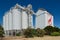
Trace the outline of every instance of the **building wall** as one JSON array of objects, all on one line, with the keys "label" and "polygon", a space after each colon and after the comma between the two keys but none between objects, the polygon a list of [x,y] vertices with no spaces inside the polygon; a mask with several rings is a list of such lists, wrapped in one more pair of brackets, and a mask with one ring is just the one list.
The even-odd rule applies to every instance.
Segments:
[{"label": "building wall", "polygon": [[5,23],[6,25],[5,21],[6,23],[5,18],[5,16],[3,16],[3,26],[5,34],[6,36],[6,28]]},{"label": "building wall", "polygon": [[28,17],[26,12],[24,10],[22,13],[22,29],[24,29],[28,28]]},{"label": "building wall", "polygon": [[[28,25],[31,21],[31,23],[29,26],[33,26],[31,27],[34,28],[33,23],[33,16],[31,15],[29,15],[31,19],[29,19],[30,21],[28,21],[28,17],[27,12],[26,11],[19,8],[20,6],[18,8],[17,4],[16,6],[11,8],[12,9],[7,12],[6,13],[3,17],[3,27],[6,35],[9,35],[9,33],[16,32],[16,30],[21,31],[19,30],[28,28],[28,26]],[[35,28],[41,28],[42,29],[49,25],[53,26],[53,16],[51,14],[44,10],[40,10],[40,8],[36,13],[36,22],[35,20],[36,23]],[[24,8],[23,7],[23,9],[24,9]],[[49,22],[48,23],[48,21],[49,21]]]},{"label": "building wall", "polygon": [[31,20],[31,24],[29,26],[31,26],[33,29],[33,18],[31,14],[30,18],[31,16],[31,19],[29,18],[30,21],[28,23],[28,16],[26,11],[23,11],[22,14],[22,29],[27,29],[28,27],[28,25],[30,22]]},{"label": "building wall", "polygon": [[[16,32],[16,30],[19,31],[22,29],[24,29],[28,28],[28,16],[26,12],[27,11],[23,11],[18,9],[13,8],[15,9],[13,9],[9,11],[4,15],[3,20],[4,31],[6,31],[5,34],[7,35],[11,34],[10,35],[12,34],[13,36],[13,32]],[[33,20],[31,15],[31,24],[33,27]]]},{"label": "building wall", "polygon": [[51,24],[54,28],[54,22],[53,24],[54,20],[52,15],[52,24]]},{"label": "building wall", "polygon": [[13,23],[13,30],[20,30],[21,28],[21,12],[18,11],[18,9],[14,9],[12,10],[12,14],[13,18],[12,16],[13,21],[12,19]]},{"label": "building wall", "polygon": [[8,23],[9,25],[8,20],[9,20],[8,17],[8,13],[6,13],[5,18],[5,28],[6,26],[5,30],[9,30],[8,27],[9,26]]},{"label": "building wall", "polygon": [[10,33],[6,30],[9,30],[9,22],[8,15],[9,17],[8,13],[8,11],[5,15],[5,26],[6,34],[4,34],[8,36],[9,34]]},{"label": "building wall", "polygon": [[10,28],[7,30],[13,30],[13,24],[11,23],[13,23],[12,19],[12,15],[11,11],[9,12],[8,13],[8,17],[9,21],[8,19],[9,25],[8,27]]},{"label": "building wall", "polygon": [[46,16],[47,20],[46,18],[47,23],[46,24],[51,26],[55,26],[53,24],[53,17],[50,13],[46,12]]},{"label": "building wall", "polygon": [[5,31],[5,16],[3,16],[3,27]]},{"label": "building wall", "polygon": [[[40,28],[40,29],[43,29],[45,26],[46,19],[45,19],[47,17],[45,16],[44,12],[38,12],[37,14],[39,14],[38,16],[36,16],[36,28]],[[39,13],[40,13],[40,14]]]},{"label": "building wall", "polygon": [[32,28],[34,28],[33,21],[33,15],[31,15],[31,24]]},{"label": "building wall", "polygon": [[[36,14],[36,28],[40,28],[41,29],[46,28],[44,27],[51,25],[49,26],[53,26],[53,16],[49,13],[46,11],[44,11],[38,10]],[[49,22],[48,23],[48,21],[49,21]]]}]

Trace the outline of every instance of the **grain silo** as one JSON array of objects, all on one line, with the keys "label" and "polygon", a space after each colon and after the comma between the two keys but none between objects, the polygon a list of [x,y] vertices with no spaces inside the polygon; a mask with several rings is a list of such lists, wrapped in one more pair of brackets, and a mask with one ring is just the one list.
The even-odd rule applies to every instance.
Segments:
[{"label": "grain silo", "polygon": [[[38,28],[43,29],[47,26],[53,26],[53,17],[50,13],[45,10],[41,9],[39,9],[36,14],[36,23],[35,27]],[[50,16],[49,17],[49,15],[50,15]]]}]

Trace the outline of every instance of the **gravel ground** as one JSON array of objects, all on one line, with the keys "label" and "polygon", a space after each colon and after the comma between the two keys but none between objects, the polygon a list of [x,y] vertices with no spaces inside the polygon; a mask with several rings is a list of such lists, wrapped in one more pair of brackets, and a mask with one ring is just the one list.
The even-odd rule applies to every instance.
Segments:
[{"label": "gravel ground", "polygon": [[60,36],[46,36],[42,37],[39,37],[29,38],[17,37],[5,37],[4,40],[60,40]]}]

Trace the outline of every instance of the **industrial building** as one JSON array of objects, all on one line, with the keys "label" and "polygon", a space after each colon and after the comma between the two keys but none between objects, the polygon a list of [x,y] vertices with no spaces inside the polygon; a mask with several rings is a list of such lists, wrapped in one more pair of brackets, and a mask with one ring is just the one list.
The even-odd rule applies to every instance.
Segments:
[{"label": "industrial building", "polygon": [[36,16],[35,25],[36,30],[38,28],[42,29],[45,28],[45,27],[51,25],[49,26],[53,26],[53,16],[48,12],[46,10],[40,9],[35,13],[32,9],[32,6],[30,5],[26,6],[28,7],[23,7],[20,5],[16,4],[14,7],[10,8],[10,10],[5,13],[3,17],[3,26],[6,37],[7,36],[17,35],[15,34],[19,32],[23,29],[27,29],[29,27],[34,28],[33,23],[33,16],[34,14]]},{"label": "industrial building", "polygon": [[47,26],[53,26],[53,16],[48,12],[44,9],[40,8],[42,9],[39,9],[36,13],[36,23],[35,28],[38,28],[43,29]]},{"label": "industrial building", "polygon": [[[17,4],[8,11],[5,13],[5,15],[3,16],[3,27],[5,32],[5,35],[9,36],[9,35],[13,35],[14,34],[15,35],[16,33],[20,32],[22,29],[27,29],[28,28],[28,26],[31,26],[33,28],[33,17],[32,17],[32,14],[31,15],[28,15],[28,13],[24,10],[25,7],[23,7]],[[31,16],[28,18],[28,16]],[[28,20],[28,19],[30,19]],[[29,21],[30,20],[30,21]],[[30,23],[30,24],[29,24]]]}]

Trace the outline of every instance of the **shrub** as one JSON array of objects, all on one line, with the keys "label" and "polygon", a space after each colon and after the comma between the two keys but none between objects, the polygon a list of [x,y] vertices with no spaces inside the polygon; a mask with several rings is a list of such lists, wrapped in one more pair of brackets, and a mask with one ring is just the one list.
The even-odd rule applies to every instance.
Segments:
[{"label": "shrub", "polygon": [[4,36],[3,33],[4,35],[4,30],[2,26],[0,24],[0,37],[4,37]]},{"label": "shrub", "polygon": [[37,28],[39,29],[36,29],[36,36],[41,37],[43,37],[45,33],[45,31],[41,29]]},{"label": "shrub", "polygon": [[25,37],[34,37],[33,32],[31,28],[27,28],[24,32]]},{"label": "shrub", "polygon": [[46,35],[49,35],[53,32],[59,32],[60,30],[58,27],[54,26],[55,27],[51,26],[47,26],[43,29],[46,31]]},{"label": "shrub", "polygon": [[36,37],[36,29],[30,29],[33,31],[31,31],[34,37],[35,35]]},{"label": "shrub", "polygon": [[39,37],[43,37],[45,33],[45,31],[39,28],[38,29],[26,28],[28,29],[24,30],[24,33],[25,37],[32,37],[36,36]]},{"label": "shrub", "polygon": [[53,32],[54,32],[54,27],[50,26],[45,27],[44,29],[46,33],[44,34],[49,35]]},{"label": "shrub", "polygon": [[0,27],[0,40],[3,40],[4,35],[2,34],[4,34],[4,30],[1,24]]},{"label": "shrub", "polygon": [[60,30],[59,28],[55,26],[54,29],[55,32],[59,32]]},{"label": "shrub", "polygon": [[60,34],[60,31],[59,32]]},{"label": "shrub", "polygon": [[55,32],[51,33],[51,36],[60,36],[60,33],[58,32]]}]

